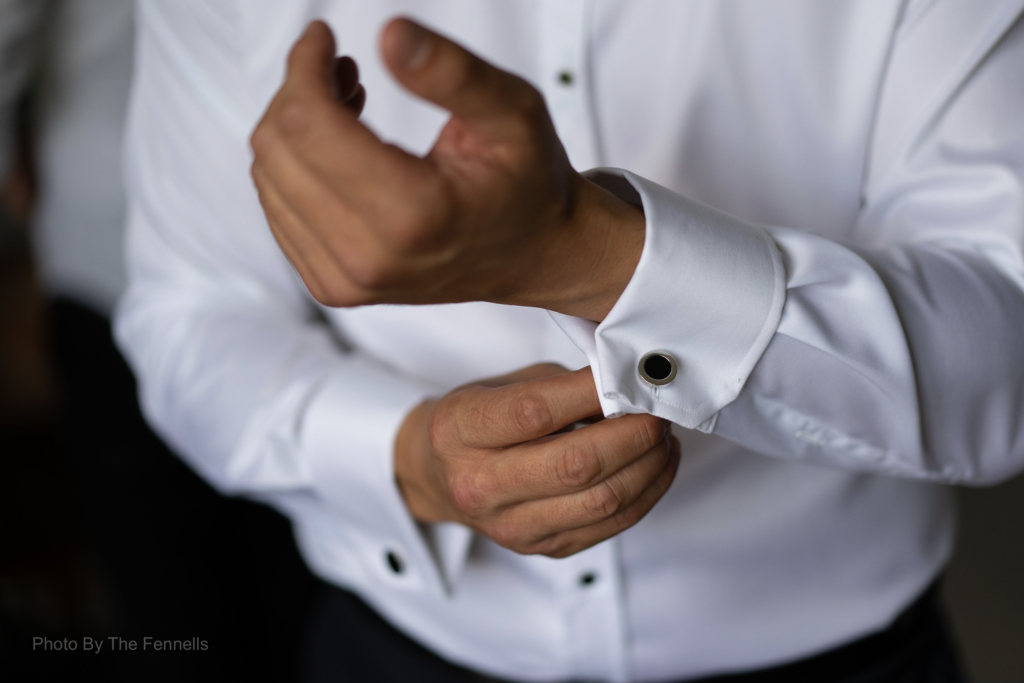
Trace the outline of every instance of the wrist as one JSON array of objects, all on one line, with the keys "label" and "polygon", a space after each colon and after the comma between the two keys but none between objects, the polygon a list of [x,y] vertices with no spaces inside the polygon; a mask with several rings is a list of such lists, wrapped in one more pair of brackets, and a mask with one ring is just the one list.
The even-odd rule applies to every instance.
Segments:
[{"label": "wrist", "polygon": [[580,224],[581,244],[589,248],[587,258],[581,259],[576,282],[580,287],[573,292],[576,296],[568,298],[564,309],[554,309],[560,312],[600,322],[607,316],[631,280],[642,255],[646,234],[646,219],[642,208],[626,201],[593,182],[581,177],[583,184],[580,204],[573,218]]},{"label": "wrist", "polygon": [[645,241],[646,221],[642,208],[624,200],[595,183],[577,174],[574,180],[570,208],[565,218],[541,250],[543,258],[533,262],[539,267],[528,275],[529,281],[535,283],[534,291],[528,294],[530,301],[515,303],[539,307],[599,322],[605,318],[626,288],[639,262]]}]

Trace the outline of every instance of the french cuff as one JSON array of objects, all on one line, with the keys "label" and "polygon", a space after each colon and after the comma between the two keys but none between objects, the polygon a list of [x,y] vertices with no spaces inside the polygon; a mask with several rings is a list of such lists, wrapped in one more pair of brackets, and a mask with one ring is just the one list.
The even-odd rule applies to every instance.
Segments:
[{"label": "french cuff", "polygon": [[300,436],[314,486],[320,496],[347,524],[342,533],[365,564],[366,573],[392,589],[449,593],[463,567],[472,531],[456,524],[424,525],[417,522],[408,511],[396,482],[393,464],[394,443],[404,419],[412,409],[438,392],[437,388],[399,376],[363,356],[346,364],[323,383],[306,412]]},{"label": "french cuff", "polygon": [[640,261],[624,292],[601,325],[552,312],[556,322],[589,358],[605,416],[612,417],[628,413],[649,413],[689,428],[712,431],[718,411],[735,399],[776,331],[785,301],[785,270],[777,247],[765,230],[684,197],[625,170],[604,168],[586,172],[586,177],[625,200],[643,207],[646,219],[646,237]]}]

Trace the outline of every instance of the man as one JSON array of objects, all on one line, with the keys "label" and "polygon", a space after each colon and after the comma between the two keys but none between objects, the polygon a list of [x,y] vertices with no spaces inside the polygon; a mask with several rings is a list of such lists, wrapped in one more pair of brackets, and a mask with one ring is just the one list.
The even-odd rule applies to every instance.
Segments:
[{"label": "man", "polygon": [[[260,495],[292,514],[311,567],[368,602],[393,625],[460,669],[446,669],[340,597],[333,609],[367,627],[325,618],[312,658],[318,671],[356,667],[364,678],[402,680],[402,667],[435,667],[437,681],[478,672],[513,680],[687,680],[735,671],[741,680],[959,680],[928,591],[950,553],[954,511],[938,481],[984,483],[1011,476],[1024,465],[1021,413],[1024,206],[1020,75],[1024,62],[1021,2],[611,2],[436,2],[208,5],[200,2],[145,3],[131,122],[130,290],[120,310],[119,335],[141,375],[144,402],[153,421],[197,468],[225,488]],[[599,412],[610,418],[572,429]]]}]

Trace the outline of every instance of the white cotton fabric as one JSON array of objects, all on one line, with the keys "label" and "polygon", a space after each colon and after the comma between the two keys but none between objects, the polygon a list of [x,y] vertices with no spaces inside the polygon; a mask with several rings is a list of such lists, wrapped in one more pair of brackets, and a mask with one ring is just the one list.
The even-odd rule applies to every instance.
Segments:
[{"label": "white cotton fabric", "polygon": [[[526,680],[668,681],[768,666],[815,654],[883,628],[936,577],[951,552],[955,512],[943,482],[990,483],[1024,469],[1024,281],[1021,254],[1024,237],[1024,33],[1021,0],[674,0],[398,1],[149,0],[142,3],[128,138],[130,288],[118,311],[117,336],[139,375],[145,412],[182,455],[222,490],[261,497],[291,514],[305,558],[320,575],[363,596],[397,627],[452,661],[501,677]],[[601,326],[537,310],[479,303],[324,310],[315,306],[269,234],[249,176],[248,136],[282,79],[286,52],[309,20],[320,16],[335,28],[342,51],[357,57],[369,96],[363,119],[382,137],[417,153],[428,150],[446,114],[407,95],[389,78],[378,57],[377,36],[387,17],[410,13],[541,88],[570,158],[580,171],[601,167],[621,196],[644,206],[648,238],[637,273]],[[642,522],[615,538],[564,560],[516,555],[456,525],[425,527],[411,519],[394,484],[391,447],[403,417],[424,397],[540,361],[593,367],[606,413],[651,412],[675,421],[685,454],[673,487]],[[667,350],[679,360],[679,376],[659,390],[646,385],[636,371],[641,356]],[[407,571],[391,572],[387,553],[403,558]]]}]

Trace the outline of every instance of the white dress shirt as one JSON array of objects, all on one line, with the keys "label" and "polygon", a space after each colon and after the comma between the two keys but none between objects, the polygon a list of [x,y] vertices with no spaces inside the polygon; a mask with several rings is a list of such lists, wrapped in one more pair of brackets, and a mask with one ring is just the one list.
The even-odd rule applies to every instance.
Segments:
[{"label": "white dress shirt", "polygon": [[[260,497],[291,514],[304,557],[318,574],[359,594],[399,628],[451,661],[502,677],[536,680],[660,681],[768,666],[817,653],[885,627],[940,571],[951,551],[955,513],[943,482],[990,483],[1024,468],[1024,87],[1024,0],[532,0],[243,1],[149,0],[141,4],[137,73],[128,131],[130,289],[119,310],[118,336],[139,374],[144,407],[155,425],[196,468],[223,490]],[[285,54],[308,20],[321,16],[335,29],[342,50],[358,59],[369,97],[363,119],[381,136],[417,153],[428,151],[447,114],[407,95],[389,78],[378,56],[377,37],[385,20],[401,12],[418,18],[540,87],[574,166],[621,168],[616,192],[644,206],[648,234],[637,272],[602,325],[532,309],[483,304],[318,310],[271,238],[249,176],[248,136],[283,78]],[[645,519],[621,535],[565,560],[516,555],[454,524],[420,525],[411,518],[393,481],[392,447],[401,420],[424,397],[540,361],[593,367],[606,415],[647,411],[676,422],[685,454],[673,487]],[[638,359],[655,349],[673,355],[680,369],[672,383],[654,388],[638,376]]]}]

